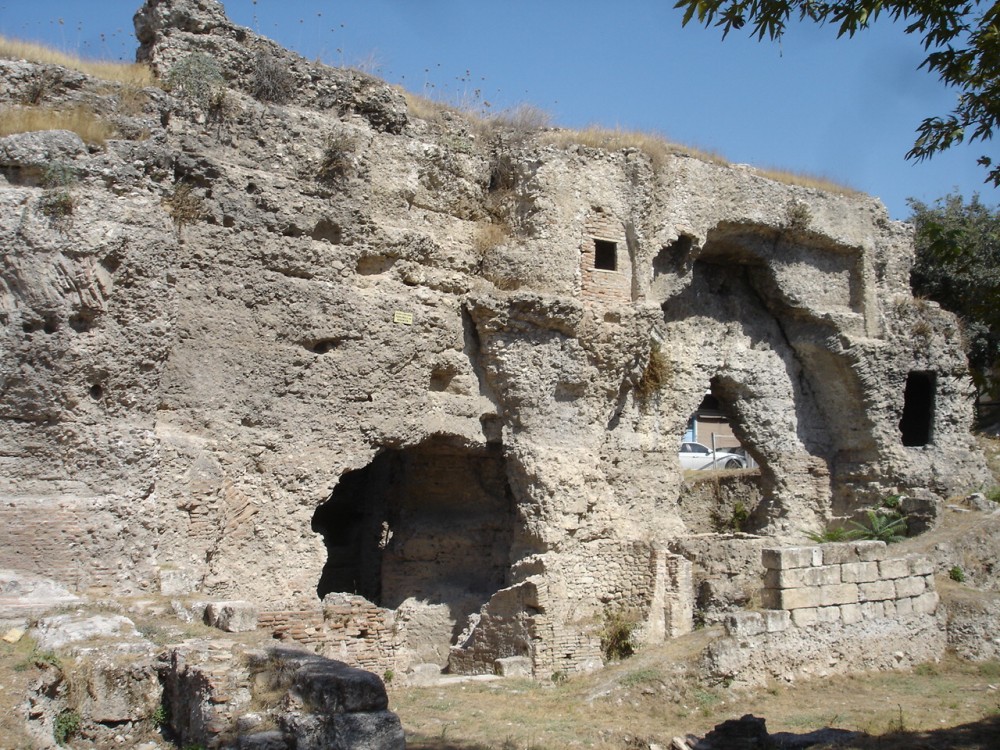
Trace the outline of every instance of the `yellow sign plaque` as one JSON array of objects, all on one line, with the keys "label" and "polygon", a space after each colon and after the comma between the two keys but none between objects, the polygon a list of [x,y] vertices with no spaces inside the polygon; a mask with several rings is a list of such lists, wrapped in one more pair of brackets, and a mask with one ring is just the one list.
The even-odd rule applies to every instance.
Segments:
[{"label": "yellow sign plaque", "polygon": [[411,325],[413,324],[413,313],[398,311],[394,311],[393,322],[398,324]]}]

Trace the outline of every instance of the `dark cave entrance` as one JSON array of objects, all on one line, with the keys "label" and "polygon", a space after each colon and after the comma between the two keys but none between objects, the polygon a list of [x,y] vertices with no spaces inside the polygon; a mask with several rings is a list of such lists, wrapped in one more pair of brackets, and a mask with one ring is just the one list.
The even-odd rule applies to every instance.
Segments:
[{"label": "dark cave entrance", "polygon": [[328,500],[318,507],[312,518],[312,529],[323,536],[328,557],[316,590],[320,599],[332,592],[356,593],[383,607],[395,608],[408,598],[451,606],[454,621],[461,621],[507,583],[515,524],[514,504],[501,446],[494,443],[472,448],[441,436],[415,446],[382,450],[367,467],[344,473]]},{"label": "dark cave entrance", "polygon": [[907,376],[904,393],[904,403],[902,415],[899,425],[903,445],[907,447],[922,447],[932,442],[935,404],[936,373],[929,371],[910,371]]}]

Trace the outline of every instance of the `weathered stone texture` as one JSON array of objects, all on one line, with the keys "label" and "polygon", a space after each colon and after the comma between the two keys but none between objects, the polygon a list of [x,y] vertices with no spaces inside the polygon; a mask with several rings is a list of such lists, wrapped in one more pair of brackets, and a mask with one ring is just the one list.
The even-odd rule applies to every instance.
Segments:
[{"label": "weathered stone texture", "polygon": [[[979,483],[985,467],[969,436],[968,377],[955,319],[909,293],[912,235],[873,198],[784,185],[744,168],[669,154],[655,161],[638,149],[599,150],[438,111],[422,118],[397,90],[371,77],[310,62],[228,21],[215,0],[148,0],[135,17],[141,57],[162,76],[193,51],[216,59],[227,82],[224,112],[204,112],[179,91],[146,90],[138,112],[124,111],[115,85],[57,69],[45,105],[70,106],[86,100],[120,129],[103,149],[89,149],[67,133],[23,134],[0,139],[0,348],[0,565],[52,578],[76,590],[109,585],[123,593],[190,590],[211,600],[251,600],[260,606],[261,623],[361,664],[430,662],[490,672],[497,658],[532,655],[536,674],[587,667],[599,658],[592,625],[606,607],[639,612],[644,638],[655,640],[684,631],[693,600],[686,571],[656,550],[679,550],[704,517],[680,511],[676,443],[707,389],[729,408],[737,435],[761,464],[752,528],[786,543],[891,491],[917,486],[939,493]],[[932,440],[904,447],[899,425],[911,372],[933,384]],[[720,613],[750,596],[744,576],[694,570],[693,581]],[[55,160],[74,169],[72,212],[51,216],[39,171]],[[284,103],[255,100],[255,67],[263,54],[284,67],[293,85]],[[4,104],[20,101],[40,66],[0,60]],[[363,596],[368,603],[332,620],[317,602],[325,593]],[[658,389],[643,391],[654,349],[667,361]],[[186,217],[174,205],[187,190],[193,203]]]}]

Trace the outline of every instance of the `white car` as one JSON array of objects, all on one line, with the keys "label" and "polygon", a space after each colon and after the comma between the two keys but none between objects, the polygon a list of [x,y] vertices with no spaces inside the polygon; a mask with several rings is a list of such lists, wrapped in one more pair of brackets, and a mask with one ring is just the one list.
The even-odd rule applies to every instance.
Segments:
[{"label": "white car", "polygon": [[741,469],[746,467],[745,459],[740,455],[726,451],[718,450],[713,454],[710,448],[696,442],[682,442],[678,454],[680,465],[683,470],[698,470]]}]

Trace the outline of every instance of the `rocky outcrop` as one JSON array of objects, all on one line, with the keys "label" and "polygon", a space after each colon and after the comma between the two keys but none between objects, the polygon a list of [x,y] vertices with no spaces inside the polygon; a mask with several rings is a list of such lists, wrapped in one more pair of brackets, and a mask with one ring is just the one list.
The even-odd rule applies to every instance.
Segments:
[{"label": "rocky outcrop", "polygon": [[[682,630],[679,613],[691,612],[690,571],[670,553],[703,517],[679,508],[682,479],[675,449],[689,417],[710,390],[761,467],[753,529],[787,542],[905,487],[943,493],[982,482],[984,465],[969,436],[968,379],[956,320],[908,291],[912,236],[871,197],[781,184],[745,167],[713,164],[670,150],[594,149],[565,132],[531,130],[503,117],[482,122],[411,99],[376,79],[311,63],[228,21],[215,0],[148,0],[135,18],[140,51],[170,90],[133,91],[66,71],[52,71],[42,106],[86,105],[117,131],[102,147],[60,130],[0,138],[0,322],[0,457],[0,566],[50,577],[74,591],[163,592],[254,602],[267,621],[323,644],[402,672],[415,663],[486,663],[527,656],[537,674],[594,664],[599,620],[605,610],[634,612],[652,641]],[[25,101],[37,64],[1,61],[4,103]],[[320,597],[363,596],[366,606],[324,606]],[[460,637],[474,649],[503,643],[501,652],[454,653]],[[44,175],[54,165],[73,179],[54,183]]]}]

